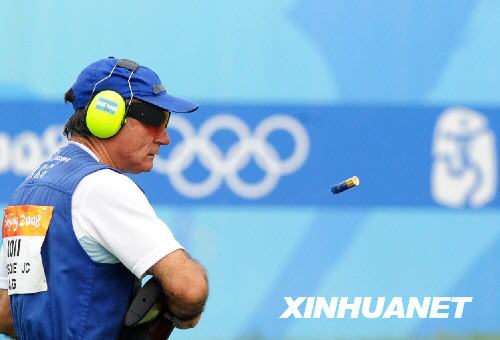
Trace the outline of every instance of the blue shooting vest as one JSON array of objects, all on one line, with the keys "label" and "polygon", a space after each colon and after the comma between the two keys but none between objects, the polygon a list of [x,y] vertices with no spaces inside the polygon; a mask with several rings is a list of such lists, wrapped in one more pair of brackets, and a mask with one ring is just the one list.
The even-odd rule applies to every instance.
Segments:
[{"label": "blue shooting vest", "polygon": [[41,249],[42,261],[47,281],[48,291],[31,294],[15,294],[10,296],[13,318],[17,336],[21,339],[33,340],[64,339],[115,339],[119,337],[125,315],[131,300],[135,276],[120,263],[116,264],[107,264],[95,263],[86,253],[79,243],[74,233],[71,212],[72,196],[77,185],[86,175],[108,167],[97,162],[93,157],[76,145],[70,144],[64,147],[49,160],[41,165],[14,193],[8,206],[23,205],[54,206],[54,210],[47,234]]}]

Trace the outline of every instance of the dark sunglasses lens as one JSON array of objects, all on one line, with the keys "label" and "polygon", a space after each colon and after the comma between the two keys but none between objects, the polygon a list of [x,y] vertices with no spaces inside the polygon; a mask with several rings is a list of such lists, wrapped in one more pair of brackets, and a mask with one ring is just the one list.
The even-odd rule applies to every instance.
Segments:
[{"label": "dark sunglasses lens", "polygon": [[[134,118],[140,121],[155,127],[160,127],[164,121],[165,117],[165,110],[150,104],[140,102],[138,103],[135,102],[130,105],[126,116]],[[170,112],[167,111],[167,124],[170,117]]]},{"label": "dark sunglasses lens", "polygon": [[170,111],[166,111],[166,115],[165,128],[167,128],[168,124],[170,119],[171,113]]}]

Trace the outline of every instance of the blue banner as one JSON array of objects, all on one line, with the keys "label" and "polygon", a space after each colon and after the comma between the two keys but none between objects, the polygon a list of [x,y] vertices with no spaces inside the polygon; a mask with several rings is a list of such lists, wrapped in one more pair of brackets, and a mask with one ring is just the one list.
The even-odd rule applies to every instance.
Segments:
[{"label": "blue banner", "polygon": [[[462,107],[307,106],[255,105],[203,105],[198,113],[173,116],[168,129],[172,144],[163,148],[151,173],[132,176],[147,193],[153,203],[166,204],[262,204],[343,206],[348,205],[371,206],[441,206],[455,208],[495,206],[500,202],[497,196],[497,158],[498,142],[496,136],[500,131],[499,109],[474,109]],[[61,130],[72,110],[61,105],[35,102],[1,104],[0,153],[0,201],[8,199],[8,195],[36,165],[65,143]],[[360,178],[361,185],[335,196],[330,191],[331,186],[355,175]]]}]

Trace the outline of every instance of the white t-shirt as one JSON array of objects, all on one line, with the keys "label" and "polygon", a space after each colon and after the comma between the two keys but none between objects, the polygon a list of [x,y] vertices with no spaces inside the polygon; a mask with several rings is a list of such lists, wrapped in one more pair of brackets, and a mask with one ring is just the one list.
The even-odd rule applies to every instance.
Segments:
[{"label": "white t-shirt", "polygon": [[[149,268],[162,258],[175,250],[183,248],[175,238],[169,228],[156,214],[144,194],[132,180],[126,176],[108,169],[103,169],[90,174],[84,177],[77,186],[72,197],[72,221],[75,234],[82,247],[93,261],[100,263],[123,263],[136,277],[141,278]],[[0,255],[0,289],[7,289],[8,285],[4,247],[2,247]],[[85,150],[97,160],[96,155],[86,147],[76,142],[68,142],[78,146]]]}]

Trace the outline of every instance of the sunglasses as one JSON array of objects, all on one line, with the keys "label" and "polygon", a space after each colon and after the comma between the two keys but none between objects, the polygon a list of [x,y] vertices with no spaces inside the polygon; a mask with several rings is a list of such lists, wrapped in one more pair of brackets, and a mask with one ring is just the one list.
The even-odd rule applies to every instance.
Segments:
[{"label": "sunglasses", "polygon": [[135,101],[130,104],[127,112],[127,116],[138,120],[142,122],[155,127],[160,127],[165,121],[165,129],[167,126],[170,118],[171,112],[160,108],[154,105],[148,103],[142,102],[137,102]]}]

